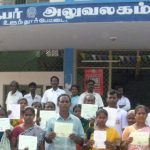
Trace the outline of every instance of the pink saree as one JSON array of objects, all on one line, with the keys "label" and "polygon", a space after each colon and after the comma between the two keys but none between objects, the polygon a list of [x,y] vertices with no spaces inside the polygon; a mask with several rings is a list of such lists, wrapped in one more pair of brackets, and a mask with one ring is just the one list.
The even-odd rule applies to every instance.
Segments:
[{"label": "pink saree", "polygon": [[[150,145],[149,144],[147,145],[135,145],[131,143],[132,144],[129,144],[128,150],[150,150]],[[148,126],[137,130],[136,131],[140,132],[144,132],[149,133],[150,136],[150,126],[149,128]],[[130,136],[131,134],[129,136],[131,137],[133,136]],[[132,132],[131,131],[131,133],[132,133]],[[142,138],[142,137],[141,136],[141,138]],[[150,137],[149,136],[149,138],[150,138]],[[149,139],[148,138],[148,140],[149,140]]]}]

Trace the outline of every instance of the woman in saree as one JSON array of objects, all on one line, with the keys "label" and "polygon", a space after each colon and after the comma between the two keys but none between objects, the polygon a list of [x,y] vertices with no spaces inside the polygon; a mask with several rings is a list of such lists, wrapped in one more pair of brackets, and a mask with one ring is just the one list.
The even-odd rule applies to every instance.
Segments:
[{"label": "woman in saree", "polygon": [[[123,133],[122,138],[123,142],[122,149],[127,150],[150,150],[150,127],[145,124],[146,118],[147,118],[148,110],[144,105],[138,105],[135,109],[135,120],[136,122],[134,124],[127,127],[125,129]],[[135,142],[135,138],[138,138],[137,137],[138,135],[142,135],[141,136],[139,143]],[[143,144],[142,141],[143,138],[146,139],[147,143]],[[136,137],[135,137],[135,133],[136,133]]]},{"label": "woman in saree", "polygon": [[12,150],[18,150],[18,143],[19,135],[34,136],[38,137],[37,138],[37,150],[42,150],[46,149],[44,147],[44,141],[45,133],[40,127],[35,124],[34,119],[35,115],[35,111],[34,108],[30,107],[26,107],[24,110],[23,115],[24,123],[17,126],[12,130],[11,136],[11,140]]},{"label": "woman in saree", "polygon": [[[104,142],[105,148],[100,148],[96,147],[95,143],[94,134],[95,133],[92,133],[89,141],[86,141],[88,142],[84,144],[84,150],[120,150],[120,139],[121,141],[119,134],[116,130],[115,128],[110,128],[106,126],[106,122],[108,118],[108,114],[106,110],[102,108],[100,108],[96,113],[96,117],[94,131],[101,131],[106,132],[106,141]],[[97,140],[102,141],[104,140],[100,138]]]}]

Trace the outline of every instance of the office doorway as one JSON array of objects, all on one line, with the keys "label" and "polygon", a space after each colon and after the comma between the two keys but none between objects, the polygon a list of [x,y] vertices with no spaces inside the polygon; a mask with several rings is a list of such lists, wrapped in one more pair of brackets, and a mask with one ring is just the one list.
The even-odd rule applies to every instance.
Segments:
[{"label": "office doorway", "polygon": [[137,75],[134,69],[121,69],[117,70],[115,69],[113,70],[112,71],[112,86],[114,89],[116,85],[120,85],[124,87],[124,92],[125,96],[127,96],[130,100],[132,108],[134,108],[136,105],[141,104],[145,105],[149,107],[150,107],[150,91],[149,93],[150,85],[150,70],[142,70],[142,68],[138,74]]}]

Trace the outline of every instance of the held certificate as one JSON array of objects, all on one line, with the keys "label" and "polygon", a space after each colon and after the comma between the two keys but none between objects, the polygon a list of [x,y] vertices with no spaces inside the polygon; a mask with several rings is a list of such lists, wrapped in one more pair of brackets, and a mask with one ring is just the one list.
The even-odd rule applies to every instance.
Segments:
[{"label": "held certificate", "polygon": [[28,150],[37,150],[37,137],[35,136],[29,136],[23,135],[19,135],[19,145],[18,143],[19,147],[19,150],[25,150],[23,149],[28,148]]},{"label": "held certificate", "polygon": [[145,146],[149,144],[150,133],[149,132],[145,132],[139,131],[141,132],[137,131],[134,131],[136,132],[131,132],[130,137],[133,137],[133,140],[131,144],[136,145]]},{"label": "held certificate", "polygon": [[150,113],[148,113],[146,120],[146,123],[149,127],[150,125]]},{"label": "held certificate", "polygon": [[98,106],[93,104],[82,104],[81,112],[81,116],[86,119],[90,119],[96,116],[96,111],[98,110]]},{"label": "held certificate", "polygon": [[10,119],[8,118],[0,118],[0,131],[6,131],[4,130],[10,129]]},{"label": "held certificate", "polygon": [[69,137],[69,135],[73,133],[73,123],[68,123],[56,122],[54,126],[54,131],[56,134],[56,136],[61,137]]},{"label": "held certificate", "polygon": [[106,139],[106,131],[102,131],[96,130],[94,132],[94,147],[97,148],[105,149],[106,147],[105,143]]},{"label": "held certificate", "polygon": [[9,104],[11,105],[7,105],[7,110],[10,110],[11,112],[11,113],[8,117],[8,118],[13,119],[20,119],[20,104]]},{"label": "held certificate", "polygon": [[54,111],[40,110],[41,126],[42,124],[42,126],[46,125],[46,122],[57,113]]}]

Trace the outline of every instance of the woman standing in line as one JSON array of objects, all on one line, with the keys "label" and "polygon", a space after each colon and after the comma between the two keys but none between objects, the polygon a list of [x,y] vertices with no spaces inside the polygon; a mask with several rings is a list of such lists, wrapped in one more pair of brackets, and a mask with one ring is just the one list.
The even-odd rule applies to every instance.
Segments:
[{"label": "woman standing in line", "polygon": [[38,143],[37,144],[37,150],[42,150],[46,149],[44,147],[44,139],[45,133],[40,127],[35,124],[34,119],[35,115],[35,111],[34,108],[30,107],[26,107],[24,110],[23,116],[24,120],[24,123],[17,126],[12,130],[11,137],[12,150],[18,150],[18,143],[19,135],[34,136],[38,137],[37,138]]},{"label": "woman standing in line", "polygon": [[[150,150],[150,127],[145,124],[146,118],[147,118],[148,110],[144,105],[138,105],[135,109],[135,122],[134,124],[127,127],[125,129],[122,136],[123,144],[123,148],[121,149],[128,150]],[[141,143],[143,136],[142,136],[140,140],[141,140],[139,143],[135,142],[134,141],[134,140],[137,136],[135,138],[134,134],[136,133],[140,135],[147,135],[146,138],[147,136],[147,143],[143,144],[141,144]]]}]

